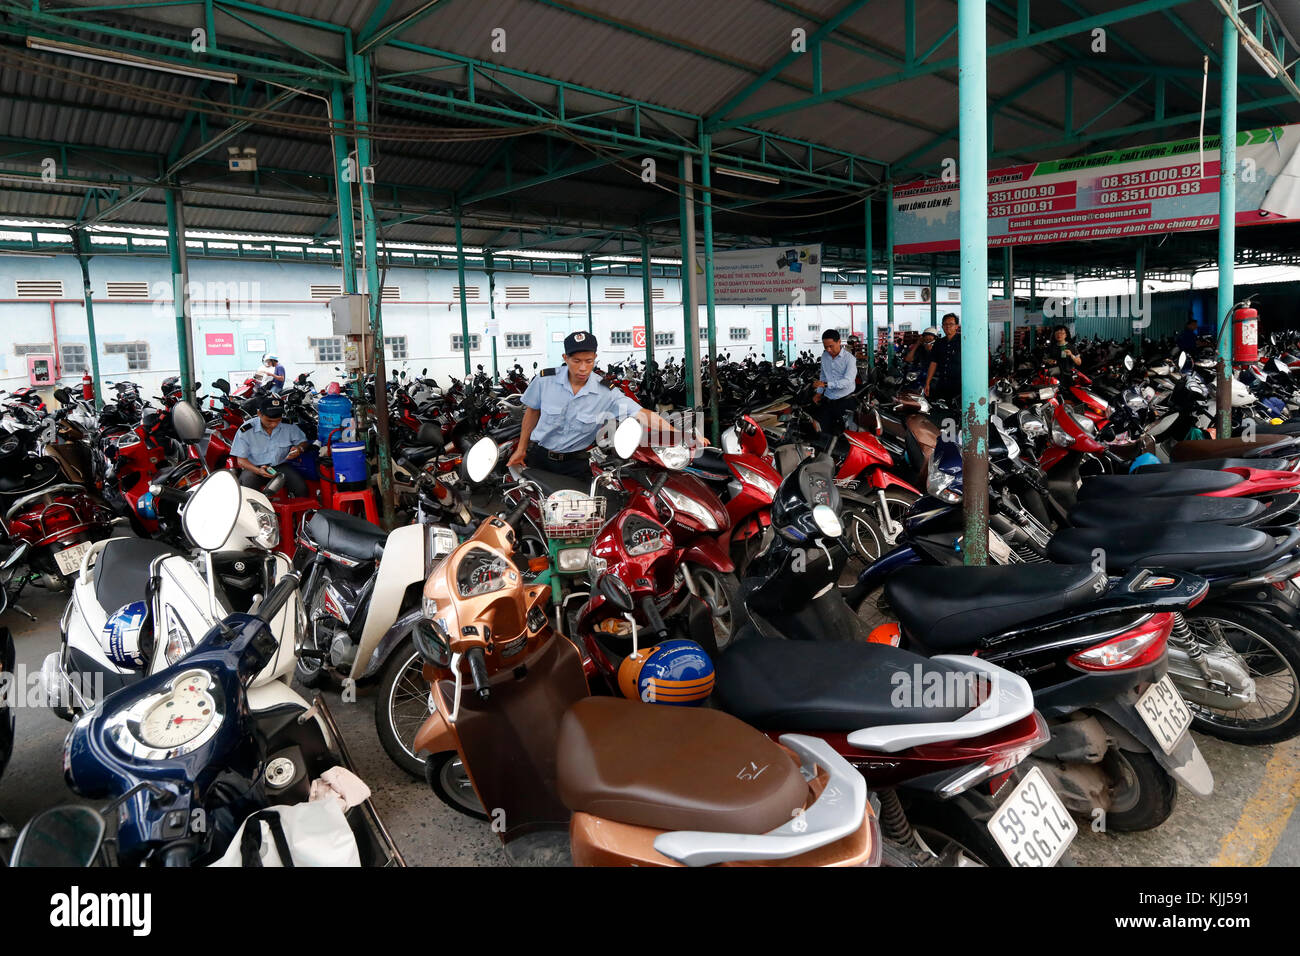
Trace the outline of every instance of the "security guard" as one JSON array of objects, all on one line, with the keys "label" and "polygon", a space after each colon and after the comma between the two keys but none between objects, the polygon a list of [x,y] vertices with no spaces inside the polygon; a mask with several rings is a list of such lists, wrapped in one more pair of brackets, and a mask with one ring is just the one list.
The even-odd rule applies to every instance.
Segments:
[{"label": "security guard", "polygon": [[526,466],[586,480],[591,478],[589,451],[604,424],[611,418],[625,418],[636,414],[645,427],[670,430],[671,426],[654,413],[643,409],[632,399],[604,382],[601,376],[593,372],[596,361],[597,340],[590,332],[576,331],[566,337],[564,344],[564,364],[556,368],[543,370],[530,382],[521,399],[526,408],[517,447],[508,462],[509,467]]},{"label": "security guard", "polygon": [[[297,425],[282,422],[285,402],[280,396],[270,396],[261,403],[257,419],[246,423],[239,428],[232,443],[231,454],[241,472],[239,478],[241,485],[261,489],[273,475],[269,468],[300,457],[309,445],[305,435]],[[307,494],[306,484],[300,473],[291,467],[276,468],[285,475],[285,489],[291,495],[304,498]]]}]

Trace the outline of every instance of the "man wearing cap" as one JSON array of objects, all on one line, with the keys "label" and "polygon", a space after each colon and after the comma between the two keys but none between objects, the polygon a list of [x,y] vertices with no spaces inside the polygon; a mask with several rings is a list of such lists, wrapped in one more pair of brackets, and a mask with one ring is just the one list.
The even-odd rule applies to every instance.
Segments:
[{"label": "man wearing cap", "polygon": [[240,470],[240,484],[260,490],[274,474],[282,472],[285,477],[285,489],[291,495],[304,498],[307,494],[306,484],[300,473],[291,467],[278,467],[301,456],[310,444],[299,426],[283,422],[284,402],[280,396],[274,395],[265,399],[259,408],[257,419],[247,422],[238,429],[231,447],[231,454]]},{"label": "man wearing cap", "polygon": [[590,332],[576,331],[566,337],[564,344],[564,364],[556,368],[543,370],[532,379],[522,396],[522,402],[526,407],[517,446],[508,463],[509,467],[525,466],[584,480],[591,478],[589,449],[595,442],[602,427],[609,419],[637,416],[647,428],[671,430],[671,426],[655,414],[603,381],[603,377],[593,371],[596,362],[597,340]]},{"label": "man wearing cap", "polygon": [[264,363],[270,382],[270,391],[275,394],[281,393],[285,383],[286,371],[283,365],[279,364],[278,356],[269,353],[265,358]]}]

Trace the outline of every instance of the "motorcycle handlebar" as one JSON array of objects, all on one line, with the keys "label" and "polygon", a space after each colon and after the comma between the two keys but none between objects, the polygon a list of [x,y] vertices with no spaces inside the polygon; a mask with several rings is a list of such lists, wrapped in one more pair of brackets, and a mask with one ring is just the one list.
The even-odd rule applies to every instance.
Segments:
[{"label": "motorcycle handlebar", "polygon": [[165,486],[150,484],[149,489],[158,500],[179,504],[183,504],[187,501],[189,496],[188,492]]},{"label": "motorcycle handlebar", "polygon": [[284,575],[250,613],[269,624],[284,606],[292,593],[296,592],[300,579],[298,572],[291,572]]},{"label": "motorcycle handlebar", "polygon": [[476,690],[482,699],[487,699],[490,694],[490,688],[486,665],[484,649],[480,647],[475,647],[468,651],[466,655],[470,668],[470,673]]},{"label": "motorcycle handlebar", "polygon": [[527,510],[530,504],[530,500],[525,496],[503,519],[514,529],[518,532],[518,523]]},{"label": "motorcycle handlebar", "polygon": [[665,634],[667,629],[652,596],[647,595],[642,601],[641,608],[646,620],[648,628],[659,635]]}]

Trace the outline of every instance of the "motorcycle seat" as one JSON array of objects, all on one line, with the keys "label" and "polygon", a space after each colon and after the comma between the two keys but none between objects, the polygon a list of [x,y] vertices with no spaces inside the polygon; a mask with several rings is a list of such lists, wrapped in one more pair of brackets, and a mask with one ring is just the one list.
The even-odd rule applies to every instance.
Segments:
[{"label": "motorcycle seat", "polygon": [[1163,473],[1124,475],[1102,475],[1085,478],[1075,500],[1084,501],[1117,497],[1130,498],[1163,497],[1196,495],[1230,489],[1244,480],[1237,474],[1196,468]]},{"label": "motorcycle seat", "polygon": [[941,681],[951,682],[947,675],[965,673],[959,669],[886,644],[840,641],[801,642],[755,637],[735,641],[717,663],[715,690],[723,709],[753,726],[773,731],[850,732],[868,727],[955,721],[975,706],[909,706],[897,706],[899,673],[909,687],[919,673],[936,673]]},{"label": "motorcycle seat", "polygon": [[1065,565],[1025,564],[982,567],[908,567],[900,569],[885,582],[884,594],[906,631],[921,644],[932,650],[962,650],[976,647],[983,639],[1040,617],[1057,614],[1095,599],[1108,586],[1106,573],[1094,571],[1088,562]]},{"label": "motorcycle seat", "polygon": [[1250,468],[1282,471],[1289,470],[1289,461],[1278,458],[1254,459],[1230,458],[1221,458],[1195,461],[1163,463],[1139,466],[1133,473],[1137,474],[1164,473],[1188,469],[1200,469],[1212,471],[1219,471],[1231,468]]},{"label": "motorcycle seat", "polygon": [[1242,573],[1268,567],[1285,551],[1271,535],[1257,529],[1220,525],[1174,524],[1170,525],[1131,524],[1105,528],[1070,528],[1059,531],[1048,544],[1048,555],[1053,561],[1068,562],[1092,561],[1095,553],[1100,550],[1109,573],[1118,574],[1135,567],[1166,567],[1199,573]]},{"label": "motorcycle seat", "polygon": [[9,495],[20,494],[37,489],[56,479],[60,470],[58,462],[48,457],[27,457],[17,468],[0,475],[0,494]]},{"label": "motorcycle seat", "polygon": [[1184,440],[1175,443],[1170,450],[1170,458],[1175,461],[1194,461],[1227,457],[1262,458],[1283,452],[1295,444],[1295,437],[1288,435],[1276,435],[1251,441],[1241,438]]},{"label": "motorcycle seat", "polygon": [[590,697],[577,700],[562,718],[557,741],[558,796],[570,810],[629,824],[664,830],[688,830],[744,834],[763,834],[788,823],[795,811],[805,806],[809,788],[792,760],[778,744],[735,717],[717,710],[648,704],[610,697]]},{"label": "motorcycle seat", "polygon": [[1104,528],[1129,524],[1138,516],[1145,524],[1202,523],[1242,524],[1263,513],[1268,508],[1263,502],[1252,498],[1229,498],[1202,496],[1130,498],[1126,497],[1096,499],[1076,504],[1068,513],[1069,522],[1075,527]]},{"label": "motorcycle seat", "polygon": [[179,550],[169,545],[147,538],[122,537],[109,539],[96,559],[93,575],[96,600],[109,616],[125,605],[146,599],[150,564],[157,558],[182,554]]},{"label": "motorcycle seat", "polygon": [[383,529],[359,516],[344,512],[322,509],[314,512],[306,524],[305,530],[310,539],[322,549],[360,561],[380,560],[387,537]]},{"label": "motorcycle seat", "polygon": [[442,449],[437,446],[411,446],[402,450],[400,457],[416,467],[421,467],[427,462],[437,456]]},{"label": "motorcycle seat", "polygon": [[1284,436],[1295,436],[1300,435],[1300,420],[1289,420],[1276,425],[1268,422],[1256,422],[1256,433]]},{"label": "motorcycle seat", "polygon": [[523,478],[533,481],[542,489],[543,493],[547,496],[561,490],[579,491],[585,494],[590,494],[591,488],[591,479],[584,480],[557,473],[535,468],[525,467],[521,473]]},{"label": "motorcycle seat", "polygon": [[734,477],[721,449],[710,446],[698,449],[686,470],[706,481],[726,482]]}]

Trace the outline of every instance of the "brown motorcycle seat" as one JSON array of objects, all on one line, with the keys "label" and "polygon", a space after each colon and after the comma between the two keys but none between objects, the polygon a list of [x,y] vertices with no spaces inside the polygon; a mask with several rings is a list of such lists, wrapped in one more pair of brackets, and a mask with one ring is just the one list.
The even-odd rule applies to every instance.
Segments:
[{"label": "brown motorcycle seat", "polygon": [[1239,438],[1186,440],[1175,443],[1170,452],[1171,460],[1177,462],[1229,458],[1242,458],[1252,454],[1259,458],[1260,450],[1283,444],[1289,445],[1293,442],[1291,436],[1261,436],[1252,441],[1247,441]]},{"label": "brown motorcycle seat", "polygon": [[645,703],[616,698],[594,697],[578,700],[563,717],[558,737],[557,772],[560,798],[571,811],[656,829],[751,834],[766,833],[787,823],[807,802],[809,789],[790,755],[768,737],[733,716],[714,710]]}]

